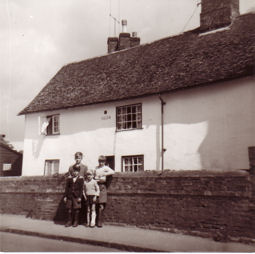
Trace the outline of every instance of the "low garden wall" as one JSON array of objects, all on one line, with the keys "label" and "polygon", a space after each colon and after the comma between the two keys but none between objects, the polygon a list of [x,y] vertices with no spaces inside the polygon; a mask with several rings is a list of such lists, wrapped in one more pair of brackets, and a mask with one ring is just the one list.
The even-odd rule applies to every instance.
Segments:
[{"label": "low garden wall", "polygon": [[[176,172],[166,171],[162,174],[158,172],[147,172],[131,174],[115,173],[108,191],[108,202],[105,213],[105,221],[109,223],[133,225],[140,227],[160,229],[204,236],[213,237],[217,240],[237,239],[255,239],[255,177],[245,172],[212,173],[204,172]],[[53,220],[57,223],[64,220],[65,209],[62,201],[65,183],[65,177],[61,175],[56,177],[0,177],[0,213],[18,214],[33,218],[49,220]]]}]

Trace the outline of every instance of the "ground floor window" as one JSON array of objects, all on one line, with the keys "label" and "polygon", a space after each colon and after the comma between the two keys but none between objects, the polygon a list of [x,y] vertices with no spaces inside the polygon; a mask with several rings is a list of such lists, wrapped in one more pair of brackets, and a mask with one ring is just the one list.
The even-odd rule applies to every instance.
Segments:
[{"label": "ground floor window", "polygon": [[12,164],[10,163],[3,163],[3,171],[6,171],[11,170]]},{"label": "ground floor window", "polygon": [[134,155],[130,156],[122,156],[122,172],[136,172],[143,171],[144,169],[144,156],[142,155]]},{"label": "ground floor window", "polygon": [[45,160],[44,175],[47,176],[54,175],[59,173],[59,160]]}]

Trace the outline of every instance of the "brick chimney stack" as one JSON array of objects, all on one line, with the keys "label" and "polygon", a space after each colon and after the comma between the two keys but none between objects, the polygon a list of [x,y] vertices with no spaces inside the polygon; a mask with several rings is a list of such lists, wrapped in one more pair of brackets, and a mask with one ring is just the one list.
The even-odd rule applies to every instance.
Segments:
[{"label": "brick chimney stack", "polygon": [[136,32],[132,32],[132,35],[130,39],[130,47],[132,47],[140,45],[140,39],[141,38],[137,37],[137,33]]},{"label": "brick chimney stack", "polygon": [[109,37],[107,42],[108,48],[108,53],[110,53],[136,46],[140,45],[140,39],[141,38],[137,37],[137,33],[135,32],[132,33],[132,37],[131,38],[130,33],[127,32],[127,20],[123,20],[121,21],[122,25],[122,31],[119,35],[119,37]]},{"label": "brick chimney stack", "polygon": [[118,37],[109,37],[107,42],[108,48],[108,53],[110,53],[114,52],[118,50]]},{"label": "brick chimney stack", "polygon": [[123,20],[121,21],[122,25],[122,31],[119,35],[119,47],[118,45],[119,50],[130,48],[130,33],[127,33],[127,20]]},{"label": "brick chimney stack", "polygon": [[240,14],[239,11],[239,0],[202,0],[201,4],[200,25],[200,30],[204,32],[209,31],[216,29],[225,27],[231,24],[235,17],[236,17]]}]

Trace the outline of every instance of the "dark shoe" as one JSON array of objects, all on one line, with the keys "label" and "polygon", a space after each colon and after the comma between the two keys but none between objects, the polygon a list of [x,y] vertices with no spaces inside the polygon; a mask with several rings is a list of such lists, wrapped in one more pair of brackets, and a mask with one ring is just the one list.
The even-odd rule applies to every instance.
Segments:
[{"label": "dark shoe", "polygon": [[74,220],[73,227],[77,227],[78,225],[79,215],[79,211],[75,211],[74,218]]},{"label": "dark shoe", "polygon": [[77,227],[78,226],[78,222],[76,220],[73,224],[73,227]]},{"label": "dark shoe", "polygon": [[103,210],[101,209],[98,210],[97,219],[97,227],[102,227],[103,225],[102,226],[103,222]]},{"label": "dark shoe", "polygon": [[68,215],[68,220],[66,224],[65,223],[65,227],[68,227],[72,226],[72,215],[70,212]]},{"label": "dark shoe", "polygon": [[72,226],[72,222],[70,221],[68,221],[65,225],[65,227],[69,227]]}]

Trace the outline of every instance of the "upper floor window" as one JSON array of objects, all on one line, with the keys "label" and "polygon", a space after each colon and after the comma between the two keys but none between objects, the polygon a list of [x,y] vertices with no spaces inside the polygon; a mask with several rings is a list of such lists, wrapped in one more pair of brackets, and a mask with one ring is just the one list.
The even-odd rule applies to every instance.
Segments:
[{"label": "upper floor window", "polygon": [[58,174],[59,172],[59,160],[45,160],[44,175],[46,176],[55,175],[53,174]]},{"label": "upper floor window", "polygon": [[122,156],[122,172],[134,172],[143,171],[144,169],[144,156],[142,155],[134,155],[130,156]]},{"label": "upper floor window", "polygon": [[59,115],[57,114],[55,115],[53,115],[47,116],[45,120],[42,124],[41,129],[41,133],[45,135],[53,135],[60,134],[59,125]]},{"label": "upper floor window", "polygon": [[124,130],[137,129],[142,128],[142,104],[133,104],[135,105],[131,105],[121,106],[116,108],[116,128],[119,132],[119,130]]}]

